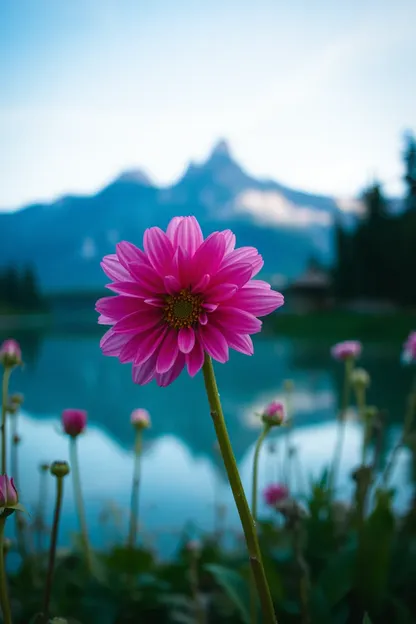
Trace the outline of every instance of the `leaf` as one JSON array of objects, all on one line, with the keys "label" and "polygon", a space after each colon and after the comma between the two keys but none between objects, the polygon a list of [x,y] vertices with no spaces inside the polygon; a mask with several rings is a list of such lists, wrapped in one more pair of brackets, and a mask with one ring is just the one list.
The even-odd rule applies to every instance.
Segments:
[{"label": "leaf", "polygon": [[240,613],[242,617],[244,624],[250,624],[250,616],[249,593],[247,590],[247,584],[239,574],[232,570],[216,564],[209,564],[205,566],[206,570],[211,573],[216,581],[223,589]]},{"label": "leaf", "polygon": [[322,590],[329,606],[331,608],[341,601],[349,592],[353,585],[353,579],[355,552],[355,549],[349,549],[341,552],[331,558],[329,563],[320,576],[318,581],[318,585]]},{"label": "leaf", "polygon": [[365,613],[364,617],[363,622],[362,624],[372,624],[372,622],[368,614],[369,613]]}]

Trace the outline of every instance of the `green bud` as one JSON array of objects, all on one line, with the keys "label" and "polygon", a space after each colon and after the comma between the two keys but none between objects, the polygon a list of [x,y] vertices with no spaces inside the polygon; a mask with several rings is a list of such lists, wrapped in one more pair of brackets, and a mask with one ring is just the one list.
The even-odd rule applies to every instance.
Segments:
[{"label": "green bud", "polygon": [[70,471],[70,468],[67,462],[63,461],[56,461],[51,464],[50,470],[51,474],[59,478],[65,477]]}]

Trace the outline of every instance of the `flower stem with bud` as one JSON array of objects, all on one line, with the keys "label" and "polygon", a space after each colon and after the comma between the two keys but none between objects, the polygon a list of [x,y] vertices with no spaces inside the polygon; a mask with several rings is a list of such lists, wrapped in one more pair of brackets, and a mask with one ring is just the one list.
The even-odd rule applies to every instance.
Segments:
[{"label": "flower stem with bud", "polygon": [[338,424],[338,430],[331,472],[329,478],[329,489],[332,494],[336,488],[336,483],[340,466],[345,434],[346,422],[346,414],[349,404],[351,384],[350,383],[350,378],[354,365],[354,361],[352,357],[348,357],[345,361],[344,383],[342,397],[341,407]]},{"label": "flower stem with bud", "polygon": [[254,523],[241,481],[237,465],[228,434],[223,414],[211,358],[206,353],[203,368],[204,381],[213,421],[227,474],[242,525],[248,550],[252,572],[256,582],[257,589],[260,599],[264,624],[273,624],[277,622],[264,568]]},{"label": "flower stem with bud", "polygon": [[137,427],[135,435],[134,464],[132,487],[131,500],[130,521],[128,543],[129,548],[133,549],[136,544],[137,535],[138,517],[139,496],[140,476],[140,464],[142,445],[142,430]]},{"label": "flower stem with bud", "polygon": [[1,473],[5,475],[7,470],[6,451],[6,421],[8,401],[8,393],[9,381],[12,369],[12,367],[5,365],[3,374],[2,389],[2,408],[1,431]]},{"label": "flower stem with bud", "polygon": [[74,494],[76,502],[77,511],[81,530],[81,535],[87,566],[90,572],[92,569],[92,555],[88,535],[85,511],[82,494],[77,450],[77,436],[70,436],[70,461],[72,473]]},{"label": "flower stem with bud", "polygon": [[[255,447],[253,463],[252,482],[252,502],[251,509],[254,525],[256,527],[257,515],[257,510],[258,468],[258,464],[261,447],[271,428],[270,424],[264,424],[263,429],[259,436]],[[251,576],[250,589],[251,619],[252,624],[256,624],[257,618],[256,584],[256,583],[253,573]]]},{"label": "flower stem with bud", "polygon": [[52,588],[56,551],[58,531],[63,495],[63,482],[64,478],[69,472],[69,465],[65,462],[54,462],[51,467],[51,474],[55,476],[57,485],[55,506],[50,545],[49,554],[48,565],[43,606],[43,620],[44,624],[48,623],[49,617],[49,606]]},{"label": "flower stem with bud", "polygon": [[12,624],[12,620],[7,588],[7,581],[5,567],[4,540],[4,531],[7,514],[5,510],[1,516],[0,514],[0,600],[4,624]]}]

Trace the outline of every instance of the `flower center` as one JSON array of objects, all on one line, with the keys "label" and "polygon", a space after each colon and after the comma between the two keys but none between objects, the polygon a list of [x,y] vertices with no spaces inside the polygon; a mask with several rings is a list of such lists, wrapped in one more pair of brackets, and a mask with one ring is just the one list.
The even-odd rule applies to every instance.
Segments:
[{"label": "flower center", "polygon": [[171,296],[167,296],[165,300],[166,304],[164,308],[164,319],[170,326],[176,329],[186,328],[191,326],[197,324],[200,315],[202,310],[201,305],[201,296],[192,294],[188,290],[184,289],[177,295]]}]

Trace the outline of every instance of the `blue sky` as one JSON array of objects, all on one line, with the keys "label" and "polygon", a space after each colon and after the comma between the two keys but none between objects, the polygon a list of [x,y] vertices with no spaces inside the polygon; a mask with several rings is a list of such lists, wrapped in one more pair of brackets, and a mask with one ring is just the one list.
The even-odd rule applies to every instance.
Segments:
[{"label": "blue sky", "polygon": [[297,0],[226,0],[70,0],[2,0],[0,11],[0,209],[12,209],[34,200],[49,200],[68,192],[92,193],[125,169],[142,168],[157,182],[165,185],[179,176],[190,159],[203,160],[218,138],[227,137],[238,160],[253,174],[271,177],[296,188],[339,195],[354,195],[375,175],[383,179],[389,192],[400,192],[402,133],[409,128],[416,130],[415,36],[416,4],[413,0],[352,0],[348,2]]}]

